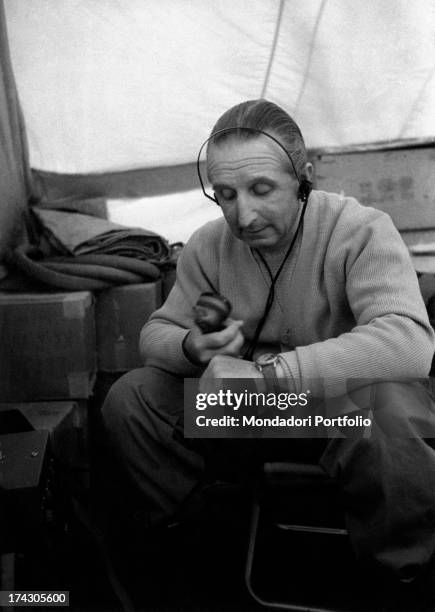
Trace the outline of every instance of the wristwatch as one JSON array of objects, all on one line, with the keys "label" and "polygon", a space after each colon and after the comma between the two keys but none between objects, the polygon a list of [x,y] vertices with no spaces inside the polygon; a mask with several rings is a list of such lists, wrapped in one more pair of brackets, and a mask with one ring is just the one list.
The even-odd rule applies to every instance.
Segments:
[{"label": "wristwatch", "polygon": [[255,362],[255,366],[264,376],[266,385],[266,389],[270,392],[276,392],[278,389],[277,365],[279,360],[278,355],[270,353],[265,353],[267,354],[260,355]]}]

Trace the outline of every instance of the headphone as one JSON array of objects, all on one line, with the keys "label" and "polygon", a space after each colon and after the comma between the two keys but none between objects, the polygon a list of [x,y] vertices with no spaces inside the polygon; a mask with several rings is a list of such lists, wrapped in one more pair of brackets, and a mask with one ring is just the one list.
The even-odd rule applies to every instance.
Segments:
[{"label": "headphone", "polygon": [[202,178],[200,168],[200,160],[203,149],[209,142],[213,138],[221,134],[233,131],[244,130],[255,133],[265,135],[277,144],[282,149],[289,160],[292,168],[299,184],[299,186],[297,194],[298,200],[305,204],[307,203],[309,195],[312,189],[312,184],[308,179],[302,178],[299,176],[292,158],[290,154],[280,141],[276,138],[268,133],[260,129],[242,126],[233,126],[218,130],[209,136],[200,147],[196,162],[197,175],[204,195],[218,205],[219,205],[218,201],[207,193]]},{"label": "headphone", "polygon": [[300,180],[297,194],[298,200],[299,200],[304,204],[308,203],[307,202],[312,189],[312,184],[310,180],[303,178],[305,179]]},{"label": "headphone", "polygon": [[[297,195],[298,200],[302,203],[302,209],[296,230],[291,242],[275,275],[273,275],[267,262],[262,253],[256,249],[253,250],[261,260],[266,268],[270,278],[271,284],[263,313],[256,327],[253,338],[243,356],[243,359],[252,360],[253,356],[258,340],[274,301],[275,291],[275,287],[282,270],[293,248],[302,225],[310,193],[312,189],[312,183],[307,179],[299,177],[294,163],[290,154],[280,141],[268,133],[259,129],[241,126],[241,127],[234,126],[218,130],[208,137],[203,143],[200,148],[196,162],[196,168],[200,184],[204,195],[218,205],[218,201],[207,193],[202,178],[200,168],[200,159],[202,151],[211,139],[220,134],[233,131],[242,130],[246,130],[251,132],[265,135],[273,141],[283,150],[290,162],[292,168],[299,184]],[[211,288],[215,291],[214,287]]]}]

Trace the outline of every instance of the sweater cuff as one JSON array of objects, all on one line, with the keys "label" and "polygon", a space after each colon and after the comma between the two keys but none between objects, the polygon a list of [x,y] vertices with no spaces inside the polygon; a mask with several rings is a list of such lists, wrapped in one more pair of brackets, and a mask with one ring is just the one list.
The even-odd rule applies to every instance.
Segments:
[{"label": "sweater cuff", "polygon": [[186,356],[182,346],[185,338],[190,330],[181,328],[176,329],[172,328],[171,333],[170,340],[164,343],[164,351],[160,353],[158,358],[151,356],[146,360],[146,365],[152,365],[164,369],[168,369],[175,374],[185,377],[193,378],[200,377],[204,370],[205,366],[192,363]]},{"label": "sweater cuff", "polygon": [[187,339],[190,332],[190,330],[189,330],[184,337],[181,344],[182,350],[187,360],[193,365],[198,367],[202,367],[203,364],[199,363],[201,362],[196,361],[190,357],[185,345]]},{"label": "sweater cuff", "polygon": [[183,329],[178,331],[173,343],[171,343],[169,359],[171,363],[177,364],[178,373],[186,377],[197,377],[201,376],[205,366],[193,363],[187,356],[183,348],[183,344],[190,330],[185,330]]}]

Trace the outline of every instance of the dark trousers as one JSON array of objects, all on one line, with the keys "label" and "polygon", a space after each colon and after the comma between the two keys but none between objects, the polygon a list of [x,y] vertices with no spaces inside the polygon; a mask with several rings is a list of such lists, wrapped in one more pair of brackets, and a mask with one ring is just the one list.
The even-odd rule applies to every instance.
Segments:
[{"label": "dark trousers", "polygon": [[342,489],[348,530],[354,549],[361,559],[372,561],[403,579],[410,579],[418,575],[435,553],[435,403],[430,386],[422,383],[382,383],[374,395],[372,408],[377,417],[373,422],[370,437],[354,438],[271,440],[253,445],[249,440],[186,440],[180,432],[183,409],[183,379],[156,368],[146,367],[130,372],[118,380],[110,390],[103,407],[103,417],[110,469],[111,499],[132,522],[140,522],[142,527],[151,527],[171,522],[199,498],[205,478],[231,476],[238,479],[244,474],[251,478],[263,461],[276,459],[319,463],[328,474],[338,480]]}]

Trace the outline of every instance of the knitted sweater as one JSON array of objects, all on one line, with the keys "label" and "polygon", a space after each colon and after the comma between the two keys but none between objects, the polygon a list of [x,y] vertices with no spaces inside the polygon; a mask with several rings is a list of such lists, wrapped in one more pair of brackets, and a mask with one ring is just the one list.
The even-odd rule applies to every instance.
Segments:
[{"label": "knitted sweater", "polygon": [[[285,359],[292,376],[288,385],[298,392],[309,387],[321,395],[321,380],[345,384],[349,378],[378,378],[425,377],[429,371],[434,349],[434,335],[420,294],[416,275],[406,248],[389,216],[375,209],[360,205],[355,199],[313,190],[309,200],[302,230],[277,282],[274,303],[261,334],[256,355],[266,352],[280,352]],[[140,349],[145,362],[187,377],[199,376],[201,370],[187,359],[182,350],[182,341],[193,322],[192,309],[201,292],[214,289],[228,298],[233,306],[232,317],[244,321],[242,331],[248,342],[253,336],[255,327],[263,312],[270,285],[270,278],[258,256],[243,242],[233,236],[223,218],[207,224],[195,232],[182,252],[177,269],[177,280],[165,304],[154,313],[141,332]],[[270,262],[273,271],[277,266],[277,260]]]}]

